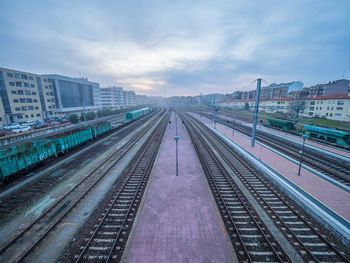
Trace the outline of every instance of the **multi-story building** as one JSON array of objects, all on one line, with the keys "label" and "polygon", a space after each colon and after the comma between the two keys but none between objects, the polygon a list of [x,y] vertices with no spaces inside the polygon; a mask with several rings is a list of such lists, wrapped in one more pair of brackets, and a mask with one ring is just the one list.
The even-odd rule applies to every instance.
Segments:
[{"label": "multi-story building", "polygon": [[50,118],[55,116],[56,110],[56,101],[53,87],[45,76],[10,69],[0,68],[0,89],[1,99],[0,110],[1,118],[0,123],[3,125],[13,122],[20,122],[28,120],[34,120]]},{"label": "multi-story building", "polygon": [[99,84],[94,82],[89,81],[85,78],[74,78],[53,74],[48,75],[43,75],[50,81],[48,82],[52,84],[55,91],[57,113],[60,115],[65,115],[74,113],[78,113],[84,110],[96,110],[101,109],[101,100]]},{"label": "multi-story building", "polygon": [[336,120],[345,121],[350,121],[350,96],[344,95],[326,95],[322,96],[309,97],[303,100],[305,105],[305,110],[301,112],[301,116],[313,117],[317,117]]},{"label": "multi-story building", "polygon": [[[273,83],[266,87],[262,87],[261,91],[260,98],[266,99],[279,98],[286,98],[290,92],[300,91],[303,87],[303,83],[299,81],[293,82],[295,81],[288,83],[281,83],[279,84]],[[255,97],[257,95],[254,95],[254,99]]]},{"label": "multi-story building", "polygon": [[136,93],[133,91],[124,91],[124,95],[125,107],[135,106],[136,104]]},{"label": "multi-story building", "polygon": [[[327,95],[323,96],[306,97],[296,100],[289,98],[265,99],[261,99],[259,105],[259,111],[274,113],[292,114],[294,110],[295,106],[299,106],[299,116],[310,117],[316,117],[342,121],[350,121],[350,96],[344,95]],[[220,102],[220,107],[222,107],[237,110],[253,110],[255,107],[255,99],[247,99],[245,100],[229,100]]]},{"label": "multi-story building", "polygon": [[124,95],[123,88],[114,86],[113,87],[109,87],[103,88],[100,89],[101,97],[101,103],[103,108],[119,109],[125,107]]}]

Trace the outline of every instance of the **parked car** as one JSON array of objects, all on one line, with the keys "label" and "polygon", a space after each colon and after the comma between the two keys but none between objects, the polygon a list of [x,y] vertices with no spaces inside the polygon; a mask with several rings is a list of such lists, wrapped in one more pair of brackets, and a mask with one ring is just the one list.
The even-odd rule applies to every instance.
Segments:
[{"label": "parked car", "polygon": [[26,132],[31,130],[31,127],[27,125],[22,125],[22,126],[18,128],[12,129],[12,132],[17,134],[19,133]]},{"label": "parked car", "polygon": [[22,127],[21,126],[21,125],[15,122],[9,125],[4,126],[3,128],[7,130],[12,130],[18,128]]},{"label": "parked car", "polygon": [[25,125],[30,126],[35,125],[36,122],[32,120],[28,120],[28,121],[23,122],[25,123],[21,123],[21,125]]},{"label": "parked car", "polygon": [[10,130],[3,129],[1,130],[0,131],[0,137],[1,137],[5,136],[10,135],[11,131],[10,133]]},{"label": "parked car", "polygon": [[44,122],[42,123],[37,123],[32,127],[35,129],[39,129],[48,127],[48,124]]},{"label": "parked car", "polygon": [[53,121],[49,123],[49,126],[53,126],[61,124],[59,121]]}]

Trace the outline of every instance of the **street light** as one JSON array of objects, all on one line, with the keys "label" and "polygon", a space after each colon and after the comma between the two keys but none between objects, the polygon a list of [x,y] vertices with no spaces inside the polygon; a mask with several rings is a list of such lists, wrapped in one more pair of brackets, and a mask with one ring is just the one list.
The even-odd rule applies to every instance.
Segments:
[{"label": "street light", "polygon": [[178,140],[180,139],[179,136],[175,136],[174,139],[176,142],[176,176],[178,176]]},{"label": "street light", "polygon": [[303,134],[302,136],[303,140],[302,149],[299,151],[300,155],[300,160],[298,172],[298,176],[300,176],[300,173],[302,164],[304,149],[305,142],[308,137],[308,135],[307,134]]}]

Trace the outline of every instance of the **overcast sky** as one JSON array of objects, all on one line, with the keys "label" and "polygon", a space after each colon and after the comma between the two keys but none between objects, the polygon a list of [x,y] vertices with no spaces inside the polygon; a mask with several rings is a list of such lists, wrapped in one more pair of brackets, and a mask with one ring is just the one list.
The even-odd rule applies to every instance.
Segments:
[{"label": "overcast sky", "polygon": [[204,94],[216,92],[224,93],[239,90],[253,89],[255,84],[249,84],[255,79],[261,77],[269,83],[276,82],[302,81],[306,86],[342,78],[350,79],[350,0],[344,0],[301,0],[285,1],[281,0],[265,1],[260,0],[168,1],[131,1],[45,0],[0,0],[0,67],[4,67],[36,73],[54,73],[69,76],[83,76],[92,81],[99,82],[101,86],[116,85],[147,95],[163,95],[166,86],[166,96]]}]

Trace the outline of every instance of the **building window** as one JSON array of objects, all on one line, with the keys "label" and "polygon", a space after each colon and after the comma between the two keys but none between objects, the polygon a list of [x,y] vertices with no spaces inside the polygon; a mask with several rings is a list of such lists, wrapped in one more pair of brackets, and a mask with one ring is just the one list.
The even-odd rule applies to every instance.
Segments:
[{"label": "building window", "polygon": [[28,115],[25,115],[25,118],[28,118]]},{"label": "building window", "polygon": [[9,82],[10,87],[11,86],[15,86],[15,83],[13,82]]},{"label": "building window", "polygon": [[28,83],[24,82],[22,83],[23,87],[29,87]]},{"label": "building window", "polygon": [[322,107],[320,107],[320,110],[322,110]]},{"label": "building window", "polygon": [[37,103],[37,99],[34,99],[34,103]]},{"label": "building window", "polygon": [[317,101],[317,104],[319,104],[319,101]]},{"label": "building window", "polygon": [[318,107],[316,107],[316,110],[318,110]]},{"label": "building window", "polygon": [[39,113],[35,115],[38,117],[40,117],[40,113]]},{"label": "building window", "polygon": [[39,107],[37,106],[35,106],[35,110],[39,110]]},{"label": "building window", "polygon": [[334,116],[333,115],[333,113],[330,113],[330,117]]},{"label": "building window", "polygon": [[21,106],[21,110],[23,111],[27,111],[27,106]]},{"label": "building window", "polygon": [[21,74],[21,78],[24,79],[28,80],[27,79],[27,75],[23,74]]},{"label": "building window", "polygon": [[15,91],[11,91],[11,94],[17,94],[17,92]]},{"label": "building window", "polygon": [[18,90],[18,95],[24,95],[24,91],[22,90]]},{"label": "building window", "polygon": [[314,110],[314,107],[310,107],[309,110],[312,111]]},{"label": "building window", "polygon": [[31,114],[31,117],[34,117],[34,114]]},{"label": "building window", "polygon": [[33,80],[33,77],[31,76],[29,76],[29,80]]},{"label": "building window", "polygon": [[21,79],[21,74],[17,73],[14,73],[14,77],[20,79]]},{"label": "building window", "polygon": [[16,86],[19,87],[21,87],[21,82],[16,82]]},{"label": "building window", "polygon": [[337,113],[333,116],[336,118],[341,118],[341,114],[337,114]]},{"label": "building window", "polygon": [[344,105],[344,100],[338,100],[337,105]]},{"label": "building window", "polygon": [[16,106],[15,111],[20,111],[20,109],[21,108],[17,107]]},{"label": "building window", "polygon": [[329,110],[329,107],[327,107],[327,110]]},{"label": "building window", "polygon": [[310,104],[311,105],[315,105],[315,101],[311,101]]},{"label": "building window", "polygon": [[326,116],[328,116],[328,113],[326,113]]},{"label": "building window", "polygon": [[32,103],[32,99],[31,98],[27,98],[27,103]]},{"label": "building window", "polygon": [[26,101],[26,99],[22,98],[21,98],[18,100],[22,103],[25,103]]},{"label": "building window", "polygon": [[34,106],[28,106],[28,110],[34,110]]},{"label": "building window", "polygon": [[24,91],[25,95],[31,95],[31,92],[27,90]]},{"label": "building window", "polygon": [[334,107],[331,107],[331,110],[334,110]]},{"label": "building window", "polygon": [[18,120],[19,119],[23,119],[23,117],[20,113],[20,115],[17,115]]},{"label": "building window", "polygon": [[343,107],[337,107],[336,110],[343,110]]},{"label": "building window", "polygon": [[18,103],[20,101],[17,99],[13,99],[14,104],[15,103]]},{"label": "building window", "polygon": [[32,88],[35,88],[35,85],[34,84],[30,84],[31,89]]},{"label": "building window", "polygon": [[13,77],[13,74],[8,72],[7,75],[9,77]]},{"label": "building window", "polygon": [[44,82],[47,82],[47,79],[44,79]]},{"label": "building window", "polygon": [[309,116],[313,116],[313,112],[309,112],[308,116],[309,114]]}]

